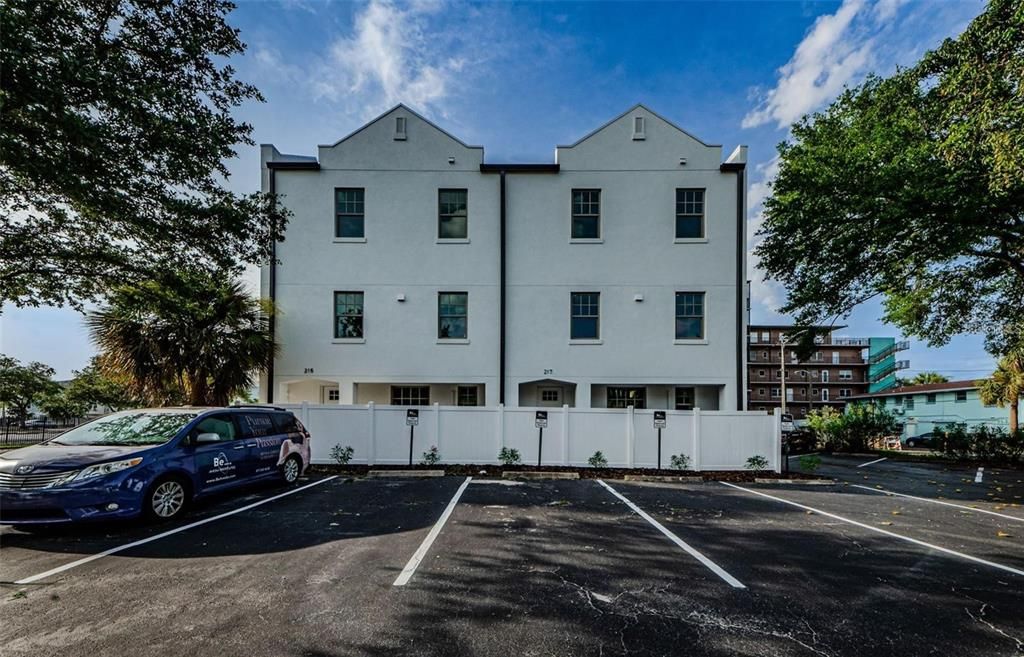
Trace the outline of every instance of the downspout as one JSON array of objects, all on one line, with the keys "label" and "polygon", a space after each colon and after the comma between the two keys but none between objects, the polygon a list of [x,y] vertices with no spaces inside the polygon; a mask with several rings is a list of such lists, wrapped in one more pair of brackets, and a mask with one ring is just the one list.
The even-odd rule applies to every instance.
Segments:
[{"label": "downspout", "polygon": [[[272,239],[268,287],[271,306],[274,306],[276,299],[276,239]],[[271,405],[274,401],[274,391],[275,385],[274,380],[275,354],[273,348],[269,358],[267,370],[268,385],[267,390],[267,403]],[[271,196],[271,221],[273,221],[277,211],[276,188],[276,170],[269,166],[269,192]],[[269,336],[273,346],[275,343],[276,321],[276,310],[269,316]]]},{"label": "downspout", "polygon": [[506,172],[502,170],[499,177],[500,183],[500,284],[499,295],[500,299],[499,354],[499,404],[505,404],[506,384]]},{"label": "downspout", "polygon": [[743,377],[745,368],[744,347],[744,294],[745,290],[744,251],[745,239],[741,236],[745,234],[744,198],[745,184],[745,167],[737,170],[736,211],[736,228],[737,232],[736,247],[736,350],[737,411],[745,411],[745,398],[746,390],[743,384]]}]

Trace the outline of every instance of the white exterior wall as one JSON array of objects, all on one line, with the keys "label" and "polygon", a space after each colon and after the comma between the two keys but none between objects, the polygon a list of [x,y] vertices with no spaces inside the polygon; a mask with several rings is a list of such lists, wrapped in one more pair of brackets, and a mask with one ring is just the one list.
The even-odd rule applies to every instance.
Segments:
[{"label": "white exterior wall", "polygon": [[[507,338],[506,406],[518,406],[519,384],[548,378],[576,384],[573,400],[576,407],[590,407],[593,385],[700,385],[698,404],[735,411],[744,383],[737,385],[736,334],[745,335],[746,316],[737,324],[737,285],[737,247],[745,254],[744,231],[737,232],[737,173],[720,171],[721,147],[704,144],[639,106],[576,144],[557,149],[558,174],[507,174]],[[276,338],[282,349],[274,370],[274,401],[293,401],[326,383],[338,383],[341,404],[364,403],[371,384],[480,384],[486,387],[480,403],[493,406],[499,402],[499,175],[480,173],[483,151],[458,141],[401,106],[341,141],[318,150],[319,171],[276,171],[276,190],[292,214],[284,242],[278,245]],[[453,244],[437,242],[437,189],[468,189],[469,242]],[[570,243],[571,189],[601,188],[602,243]],[[601,291],[601,345],[569,344],[570,295],[574,291]],[[341,242],[334,239],[334,188],[365,188],[365,242]],[[674,243],[675,189],[705,188],[706,240]],[[469,294],[468,342],[462,345],[437,341],[437,292],[465,290]],[[365,341],[356,343],[333,340],[333,291],[363,291]],[[705,340],[682,344],[674,340],[674,292],[705,292]],[[298,160],[263,146],[264,190],[269,188],[268,160]],[[632,120],[637,114],[646,117],[646,140],[632,140]],[[394,140],[394,117],[407,117],[408,139]],[[269,293],[268,268],[263,269],[263,291]],[[269,382],[261,380],[261,399],[267,399]]]}]

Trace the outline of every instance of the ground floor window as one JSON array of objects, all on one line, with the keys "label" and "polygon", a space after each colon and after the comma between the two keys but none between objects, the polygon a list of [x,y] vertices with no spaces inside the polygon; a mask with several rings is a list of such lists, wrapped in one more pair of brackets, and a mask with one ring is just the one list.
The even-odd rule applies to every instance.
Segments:
[{"label": "ground floor window", "polygon": [[398,406],[426,406],[430,405],[430,390],[429,386],[391,386],[391,404]]},{"label": "ground floor window", "polygon": [[457,406],[479,406],[478,393],[478,386],[458,386],[457,391]]},{"label": "ground floor window", "polygon": [[646,409],[646,388],[642,387],[607,387],[607,408],[626,408],[629,406],[639,409]]},{"label": "ground floor window", "polygon": [[675,387],[675,410],[693,410],[695,403],[695,389],[692,387]]}]

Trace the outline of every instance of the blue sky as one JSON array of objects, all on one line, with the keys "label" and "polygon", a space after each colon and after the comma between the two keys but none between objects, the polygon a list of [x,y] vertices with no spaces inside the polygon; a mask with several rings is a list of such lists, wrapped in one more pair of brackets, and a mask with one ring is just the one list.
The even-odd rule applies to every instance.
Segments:
[{"label": "blue sky", "polygon": [[[885,74],[915,61],[925,50],[958,33],[984,8],[979,1],[847,0],[843,2],[453,3],[442,0],[343,2],[320,0],[240,1],[230,19],[250,49],[234,63],[240,77],[259,86],[268,102],[241,107],[237,114],[253,125],[256,143],[274,143],[281,151],[314,155],[316,144],[333,142],[400,101],[406,103],[468,143],[484,145],[487,161],[552,161],[555,144],[570,143],[640,101],[707,142],[722,144],[726,155],[737,143],[751,146],[749,234],[756,232],[777,145],[793,120],[830,102],[845,85],[855,84],[870,72]],[[66,309],[6,309],[0,319],[0,353],[51,364],[62,378],[84,365],[93,351],[78,314]],[[974,378],[989,373],[993,364],[976,336],[965,336],[938,350],[914,341],[910,353],[911,371],[938,370],[954,378]],[[753,322],[786,321],[775,312],[785,292],[763,281],[753,266]],[[880,323],[881,308],[873,303],[857,309],[847,321],[846,335],[896,335],[895,329]],[[228,184],[237,191],[254,191],[260,185],[256,147],[241,149]]]}]

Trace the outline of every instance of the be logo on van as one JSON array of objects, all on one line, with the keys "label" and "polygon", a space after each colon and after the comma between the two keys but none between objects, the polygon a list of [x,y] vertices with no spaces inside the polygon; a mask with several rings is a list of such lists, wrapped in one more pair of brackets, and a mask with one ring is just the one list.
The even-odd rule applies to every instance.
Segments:
[{"label": "be logo on van", "polygon": [[213,465],[211,472],[228,472],[235,469],[235,467],[230,461],[224,452],[219,452],[213,459],[212,465]]}]

